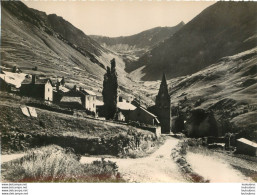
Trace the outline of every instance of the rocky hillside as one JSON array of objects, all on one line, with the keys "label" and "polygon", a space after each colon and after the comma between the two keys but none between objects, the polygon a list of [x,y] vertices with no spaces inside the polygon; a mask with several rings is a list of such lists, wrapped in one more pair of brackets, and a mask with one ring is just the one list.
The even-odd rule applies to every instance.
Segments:
[{"label": "rocky hillside", "polygon": [[[125,73],[123,60],[118,56],[109,51],[75,27],[70,23],[62,18],[54,14],[48,15],[45,13],[29,8],[21,2],[17,1],[9,2],[2,2],[2,18],[1,63],[3,68],[9,68],[15,66],[19,67],[24,73],[33,74],[54,78],[62,76],[66,78],[67,83],[75,84],[83,86],[92,90],[97,91],[102,84],[103,75],[105,72],[105,67],[110,65],[110,60],[116,57],[116,61],[120,83],[128,83]],[[37,72],[31,69],[37,66]]]},{"label": "rocky hillside", "polygon": [[130,64],[127,69],[134,77],[138,77],[144,80],[153,80],[160,79],[162,72],[166,72],[168,78],[174,78],[178,76],[182,76],[194,73],[216,62],[222,57],[236,54],[255,47],[257,44],[257,33],[256,29],[257,23],[257,2],[217,2],[217,3],[209,7],[184,26],[171,37],[147,53],[138,60]]},{"label": "rocky hillside", "polygon": [[131,36],[111,37],[93,35],[89,36],[99,43],[104,47],[108,48],[121,54],[127,54],[131,53],[138,57],[142,56],[144,53],[160,43],[161,42],[170,37],[176,32],[184,26],[184,22],[182,22],[177,25],[173,27],[158,27],[147,30]]},{"label": "rocky hillside", "polygon": [[[214,115],[219,124],[224,126],[225,130],[238,132],[241,131],[246,132],[248,136],[255,131],[255,136],[257,136],[257,120],[256,122],[257,114],[257,46],[255,48],[232,56],[228,56],[221,59],[217,62],[200,71],[191,75],[183,76],[168,80],[169,92],[171,96],[171,103],[172,107],[179,107],[184,116],[187,116],[191,110],[201,109],[214,112]],[[156,95],[161,82],[149,81],[143,84],[147,90],[149,99],[155,100]],[[142,90],[141,94],[147,92]],[[233,129],[231,125],[235,125]]]}]

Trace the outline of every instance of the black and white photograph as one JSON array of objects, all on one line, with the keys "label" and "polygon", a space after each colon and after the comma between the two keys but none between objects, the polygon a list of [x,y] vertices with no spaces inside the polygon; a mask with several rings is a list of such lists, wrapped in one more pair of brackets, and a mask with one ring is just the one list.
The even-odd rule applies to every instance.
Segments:
[{"label": "black and white photograph", "polygon": [[230,1],[76,1],[22,1],[1,1],[1,53],[0,76],[0,122],[1,144],[1,183],[168,183],[240,183],[255,185],[257,181],[257,2],[251,1],[236,2]]}]

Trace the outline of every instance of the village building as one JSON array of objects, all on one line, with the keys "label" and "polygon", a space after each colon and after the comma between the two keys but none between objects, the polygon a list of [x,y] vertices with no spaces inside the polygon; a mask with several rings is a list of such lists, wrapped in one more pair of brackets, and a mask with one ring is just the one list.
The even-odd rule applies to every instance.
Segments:
[{"label": "village building", "polygon": [[[65,82],[64,77],[60,78],[57,78],[56,83],[54,83],[53,92],[53,101],[57,103],[60,102],[61,102],[62,96],[63,98],[64,93],[66,93],[70,91],[70,89],[69,89],[65,86]],[[68,102],[68,99],[65,100],[65,98],[62,100],[65,101],[67,100]]]},{"label": "village building", "polygon": [[136,109],[136,106],[132,105],[130,102],[125,99],[118,99],[121,101],[117,102],[118,114],[118,120],[121,121],[128,121],[128,117],[130,112]]},{"label": "village building", "polygon": [[96,94],[93,92],[89,90],[81,89],[80,90],[84,95],[85,96],[83,104],[84,108],[92,112],[96,113]]},{"label": "village building", "polygon": [[60,100],[60,104],[63,108],[64,107],[72,109],[76,109],[80,110],[84,108],[82,104],[83,98],[83,94],[82,94],[79,92],[74,91],[70,90],[72,91],[65,92],[62,96]]},{"label": "village building", "polygon": [[55,85],[56,85],[56,90],[59,91],[61,87],[62,88],[65,87],[65,81],[64,77],[60,78],[57,78],[57,81]]},{"label": "village building", "polygon": [[171,127],[171,109],[170,100],[170,96],[168,92],[168,88],[165,74],[163,74],[162,80],[161,82],[159,91],[157,97],[156,95],[156,99],[154,109],[155,113],[157,116],[160,122],[161,126],[161,132],[164,133],[170,133]]},{"label": "village building", "polygon": [[[117,99],[117,110],[118,108],[117,116],[117,120],[119,121],[123,121],[128,123],[131,122],[137,122],[141,124],[153,126],[159,126],[160,124],[159,120],[158,120],[157,116],[150,112],[145,108],[138,103],[138,101],[130,99],[128,101],[124,96],[120,95],[119,95]],[[104,102],[100,100],[99,96],[96,102],[97,112],[99,117],[103,116],[103,110]]]},{"label": "village building", "polygon": [[11,87],[14,85],[9,84],[11,83],[6,82],[6,80],[0,77],[0,91],[5,91],[10,92],[11,91]]},{"label": "village building", "polygon": [[121,94],[117,96],[117,103],[120,102],[124,102],[131,103],[134,99],[135,98],[131,95],[125,96]]},{"label": "village building", "polygon": [[137,106],[136,109],[129,111],[126,117],[126,120],[127,122],[132,121],[138,122],[147,125],[156,126],[160,125],[160,123],[156,115],[155,115],[147,110],[141,106]]},{"label": "village building", "polygon": [[1,70],[0,73],[0,90],[3,91],[14,92],[18,92],[20,87],[21,87],[21,84],[27,76],[26,74],[22,73],[15,73]]},{"label": "village building", "polygon": [[20,89],[20,93],[22,96],[26,96],[35,98],[42,99],[48,101],[53,101],[53,88],[52,81],[49,79],[38,79],[37,80],[36,75],[32,75],[32,80],[30,81],[24,80],[26,81],[22,82]]},{"label": "village building", "polygon": [[64,92],[60,101],[60,104],[65,106],[67,107],[79,109],[85,109],[93,113],[96,113],[96,94],[93,92],[89,90],[86,90],[81,88],[77,89],[76,85],[73,89],[67,92]]},{"label": "village building", "polygon": [[237,139],[236,150],[238,153],[245,154],[253,156],[257,156],[257,143],[251,141],[244,138],[239,138],[241,139]]}]

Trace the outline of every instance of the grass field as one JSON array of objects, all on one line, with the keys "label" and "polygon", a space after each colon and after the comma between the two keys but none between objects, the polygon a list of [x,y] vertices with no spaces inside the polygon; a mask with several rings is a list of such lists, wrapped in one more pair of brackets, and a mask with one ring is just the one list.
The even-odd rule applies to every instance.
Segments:
[{"label": "grass field", "polygon": [[[55,144],[64,148],[71,147],[79,154],[101,155],[130,156],[134,158],[144,156],[158,147],[162,142],[156,138],[154,133],[131,126],[108,121],[103,121],[90,118],[79,117],[67,114],[59,113],[36,108],[37,114],[37,118],[29,117],[25,116],[20,109],[20,105],[24,105],[29,102],[36,101],[29,98],[22,98],[13,94],[1,93],[0,108],[0,123],[2,142],[2,154],[22,152],[32,148]],[[141,150],[137,150],[135,146],[135,137],[139,136],[142,141],[140,146]]]},{"label": "grass field", "polygon": [[83,138],[104,136],[108,136],[110,137],[122,133],[127,132],[129,129],[137,131],[143,134],[153,134],[150,132],[144,131],[140,129],[130,126],[104,121],[97,120],[86,118],[78,117],[74,116],[40,109],[36,109],[38,117],[37,118],[33,118],[23,115],[19,107],[31,101],[31,99],[25,98],[20,98],[19,96],[15,96],[11,94],[4,93],[0,93],[0,128],[2,132],[9,132],[13,131],[26,133],[26,132],[38,134],[42,134],[46,133],[54,135],[73,136]]},{"label": "grass field", "polygon": [[9,162],[2,165],[2,180],[8,182],[125,182],[120,176],[117,165],[110,161],[106,161],[103,159],[100,161],[95,161],[90,164],[80,164],[79,157],[74,154],[71,150],[61,148],[61,147],[53,145],[44,147],[34,150],[28,151],[26,155],[20,159]]}]

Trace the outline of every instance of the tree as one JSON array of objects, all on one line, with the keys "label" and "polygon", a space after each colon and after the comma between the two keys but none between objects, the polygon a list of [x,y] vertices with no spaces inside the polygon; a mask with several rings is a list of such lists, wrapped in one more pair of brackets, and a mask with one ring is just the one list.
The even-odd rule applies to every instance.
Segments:
[{"label": "tree", "polygon": [[103,87],[102,96],[103,94],[104,108],[104,112],[106,119],[114,119],[115,116],[117,111],[117,97],[118,85],[116,69],[116,64],[115,59],[112,59],[111,62],[111,68],[109,67],[107,67],[107,71],[105,75],[104,76]]}]

